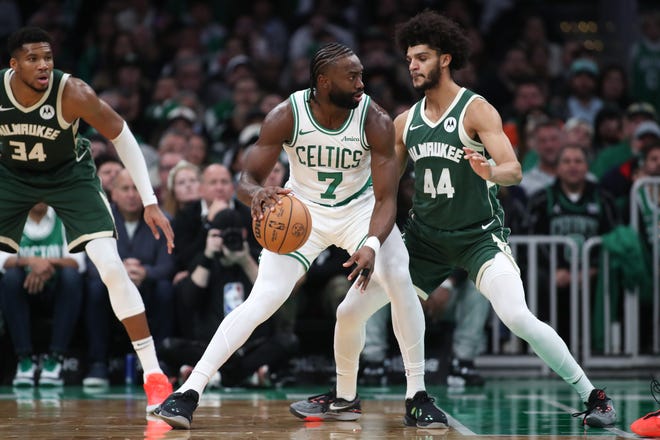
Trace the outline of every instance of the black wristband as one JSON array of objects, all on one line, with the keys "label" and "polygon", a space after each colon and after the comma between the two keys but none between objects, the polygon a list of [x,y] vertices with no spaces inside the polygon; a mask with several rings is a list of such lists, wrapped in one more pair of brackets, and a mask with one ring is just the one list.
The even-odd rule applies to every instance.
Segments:
[{"label": "black wristband", "polygon": [[198,266],[200,266],[208,270],[210,270],[213,262],[213,259],[206,256],[207,255],[202,255],[198,262]]}]

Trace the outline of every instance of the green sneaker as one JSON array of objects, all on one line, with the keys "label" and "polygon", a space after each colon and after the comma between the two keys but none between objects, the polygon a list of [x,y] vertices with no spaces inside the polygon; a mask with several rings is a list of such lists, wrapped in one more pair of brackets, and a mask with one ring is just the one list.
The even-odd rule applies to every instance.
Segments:
[{"label": "green sneaker", "polygon": [[34,387],[35,381],[36,366],[31,357],[24,357],[19,359],[17,366],[16,373],[13,380],[12,385],[16,387]]},{"label": "green sneaker", "polygon": [[39,386],[50,387],[63,385],[62,372],[62,363],[59,357],[48,355],[43,358],[41,373],[39,379]]}]

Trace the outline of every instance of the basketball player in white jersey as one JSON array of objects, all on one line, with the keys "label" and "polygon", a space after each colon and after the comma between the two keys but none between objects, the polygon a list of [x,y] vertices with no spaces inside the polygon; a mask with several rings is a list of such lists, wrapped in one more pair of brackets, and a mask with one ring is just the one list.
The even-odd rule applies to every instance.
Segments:
[{"label": "basketball player in white jersey", "polygon": [[[240,200],[251,206],[253,218],[262,218],[264,210],[274,209],[280,198],[291,192],[306,204],[311,213],[313,229],[307,242],[298,250],[286,255],[280,255],[264,250],[261,256],[258,275],[248,299],[225,318],[187,381],[157,409],[156,413],[173,427],[188,429],[199,398],[209,379],[246,340],[256,327],[271,316],[287,299],[296,283],[321,251],[333,244],[348,251],[351,256],[345,263],[346,267],[355,266],[348,277],[355,282],[338,308],[334,343],[337,378],[336,389],[291,405],[290,412],[301,418],[311,420],[357,420],[362,412],[356,388],[359,356],[365,342],[365,323],[372,314],[388,302],[392,303],[393,326],[403,357],[407,380],[405,425],[429,428],[447,428],[447,419],[424,390],[424,317],[408,271],[408,255],[395,222],[398,167],[394,150],[394,128],[390,117],[364,93],[361,61],[349,48],[332,42],[318,50],[311,62],[311,88],[294,93],[267,115],[258,140],[246,156],[238,191]],[[291,177],[284,187],[262,186],[281,153],[283,147],[289,158]]]}]

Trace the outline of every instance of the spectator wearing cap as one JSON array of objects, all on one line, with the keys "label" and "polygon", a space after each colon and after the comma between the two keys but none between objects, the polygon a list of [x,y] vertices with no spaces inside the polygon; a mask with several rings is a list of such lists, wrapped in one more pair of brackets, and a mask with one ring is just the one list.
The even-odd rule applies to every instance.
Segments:
[{"label": "spectator wearing cap", "polygon": [[623,140],[618,144],[608,147],[597,153],[595,158],[590,167],[590,171],[600,180],[606,172],[630,159],[635,153],[632,145],[635,133],[638,127],[642,122],[649,121],[657,122],[657,114],[655,109],[651,104],[644,102],[637,102],[630,105],[626,110],[623,128]]},{"label": "spectator wearing cap", "polygon": [[573,61],[570,68],[569,89],[569,95],[566,101],[566,119],[577,118],[584,120],[593,125],[597,113],[603,106],[603,100],[597,96],[597,91],[599,75],[599,70],[596,62],[588,58],[580,58]]},{"label": "spectator wearing cap", "polygon": [[617,209],[619,209],[620,215],[626,222],[629,220],[629,196],[632,185],[636,177],[640,170],[640,166],[643,161],[643,152],[648,145],[660,143],[660,126],[654,121],[644,121],[637,126],[630,144],[633,155],[627,160],[606,172],[601,180],[601,186],[609,192],[615,197]]},{"label": "spectator wearing cap", "polygon": [[122,162],[116,156],[105,154],[103,154],[96,157],[94,160],[98,176],[101,182],[101,185],[106,194],[109,199],[113,181],[115,178],[124,167]]}]

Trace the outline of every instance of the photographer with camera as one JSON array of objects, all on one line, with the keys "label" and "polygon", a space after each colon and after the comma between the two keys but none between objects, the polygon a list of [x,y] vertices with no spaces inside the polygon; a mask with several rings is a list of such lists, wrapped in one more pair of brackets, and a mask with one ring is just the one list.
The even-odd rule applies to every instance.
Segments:
[{"label": "photographer with camera", "polygon": [[[205,249],[194,257],[190,274],[177,283],[175,290],[177,310],[187,324],[181,331],[181,338],[167,338],[159,352],[164,360],[172,367],[176,366],[185,375],[186,366],[196,364],[223,318],[245,300],[257,275],[258,267],[256,255],[252,255],[247,239],[249,232],[241,215],[236,209],[226,208],[216,214],[212,221],[206,226],[207,231]],[[266,372],[288,359],[297,346],[291,337],[275,330],[271,319],[262,324],[246,343],[222,369],[222,384],[226,386],[245,385],[245,380],[256,373],[261,376],[255,385],[265,385],[267,381]],[[209,384],[218,386],[219,375]]]}]

